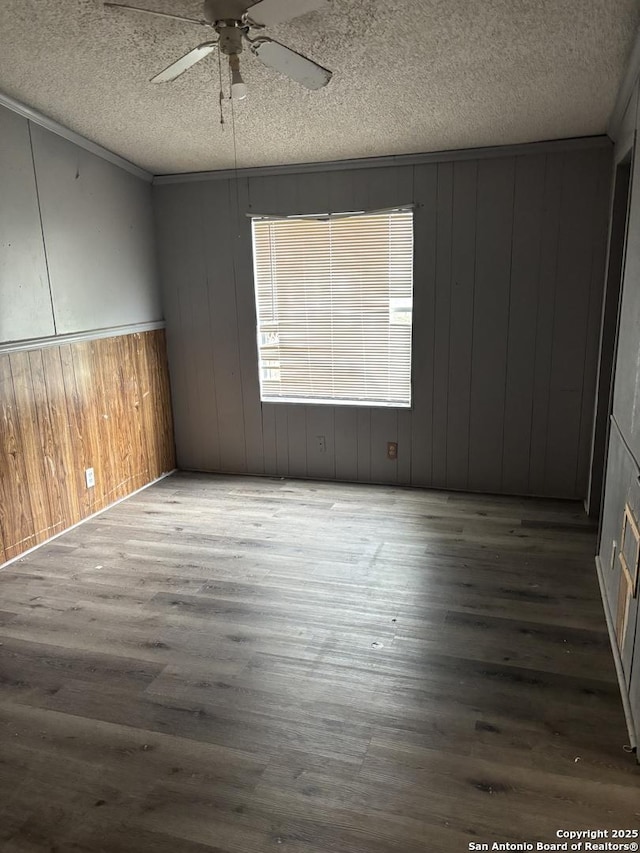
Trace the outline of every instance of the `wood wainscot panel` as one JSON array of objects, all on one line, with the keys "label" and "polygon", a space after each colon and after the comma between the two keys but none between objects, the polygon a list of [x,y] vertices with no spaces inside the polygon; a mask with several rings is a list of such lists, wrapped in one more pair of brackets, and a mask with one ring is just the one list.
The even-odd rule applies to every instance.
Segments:
[{"label": "wood wainscot panel", "polygon": [[[153,331],[75,342],[0,354],[0,563],[15,557],[176,467],[164,330]],[[87,489],[84,471],[91,466],[95,473],[95,486]]]}]

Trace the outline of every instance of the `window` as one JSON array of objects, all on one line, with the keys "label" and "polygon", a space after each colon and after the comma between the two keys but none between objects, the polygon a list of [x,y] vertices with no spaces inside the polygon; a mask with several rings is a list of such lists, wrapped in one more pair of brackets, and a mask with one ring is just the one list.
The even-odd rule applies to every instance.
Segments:
[{"label": "window", "polygon": [[288,218],[256,217],[252,219],[261,401],[276,401],[406,407],[411,405],[411,351],[413,283],[413,210],[401,208],[388,211],[363,214],[338,214]]}]

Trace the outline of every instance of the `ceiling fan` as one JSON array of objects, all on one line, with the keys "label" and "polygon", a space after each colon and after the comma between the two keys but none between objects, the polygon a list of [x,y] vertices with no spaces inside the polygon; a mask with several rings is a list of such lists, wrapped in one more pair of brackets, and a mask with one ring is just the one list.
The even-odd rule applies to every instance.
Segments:
[{"label": "ceiling fan", "polygon": [[158,83],[171,82],[208,55],[217,47],[228,57],[231,74],[231,95],[238,101],[246,96],[246,86],[241,76],[239,56],[243,49],[243,42],[247,43],[250,51],[265,65],[283,74],[311,90],[319,89],[327,85],[332,76],[332,72],[282,44],[265,36],[250,37],[251,30],[261,30],[268,26],[281,23],[315,10],[328,8],[331,0],[265,0],[247,5],[245,0],[204,0],[202,20],[114,2],[104,2],[105,7],[123,9],[182,21],[212,28],[217,33],[218,39],[204,42],[188,52],[151,78],[151,82]]}]

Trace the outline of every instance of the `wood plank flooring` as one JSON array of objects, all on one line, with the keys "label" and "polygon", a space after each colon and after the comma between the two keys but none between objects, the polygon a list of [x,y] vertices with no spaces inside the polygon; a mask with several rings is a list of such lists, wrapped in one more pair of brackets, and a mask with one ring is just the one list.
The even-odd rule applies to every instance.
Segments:
[{"label": "wood plank flooring", "polygon": [[557,829],[640,828],[640,767],[623,749],[627,736],[593,564],[595,537],[577,504],[354,485],[180,474],[166,479],[0,571],[0,850],[9,852],[200,853],[410,853],[467,851],[471,842],[555,841]]}]

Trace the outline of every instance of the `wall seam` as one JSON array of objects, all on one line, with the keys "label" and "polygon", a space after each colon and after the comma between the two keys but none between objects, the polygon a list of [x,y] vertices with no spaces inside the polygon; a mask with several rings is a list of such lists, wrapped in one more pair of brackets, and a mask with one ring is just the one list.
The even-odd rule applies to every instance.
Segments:
[{"label": "wall seam", "polygon": [[[9,356],[8,362],[11,381],[11,388],[13,404],[9,401],[9,407],[13,409],[14,418],[13,419],[16,438],[19,440],[20,449],[24,449],[24,440],[23,436],[22,425],[18,416],[18,405],[15,387],[14,366]],[[24,464],[26,500],[28,504],[30,515],[30,534],[23,541],[33,539],[35,545],[36,531],[36,524],[34,516],[33,505],[28,480],[28,473],[26,467],[26,462],[23,455],[22,457]],[[8,543],[5,536],[4,543],[5,556],[7,551],[7,547],[14,548],[18,543]]]},{"label": "wall seam", "polygon": [[[596,286],[595,253],[595,241],[594,236],[598,231],[597,212],[595,204],[592,213],[591,229],[592,238],[589,242],[590,248],[590,276],[589,299],[587,316],[586,331],[589,331],[593,311],[599,307],[602,313],[603,304],[602,299],[594,305],[593,291]],[[580,448],[582,433],[585,428],[584,423],[585,383],[587,372],[587,364],[589,349],[589,341],[586,335],[583,361],[578,438],[578,448]],[[599,165],[595,193],[596,204],[604,194],[603,177],[605,170],[599,162]],[[576,469],[574,483],[574,493],[578,494],[578,486],[581,460],[578,453],[576,457]],[[595,411],[596,401],[595,396],[591,407],[592,421],[592,431],[595,424]],[[588,470],[585,485],[588,494],[589,485],[589,476]],[[597,364],[594,387],[597,394]],[[598,344],[600,335],[600,323],[598,329]],[[582,499],[586,500],[587,494],[583,494]],[[598,351],[596,360],[599,360],[600,353]],[[604,298],[604,279],[602,294]],[[591,461],[591,454],[589,453],[589,464]],[[605,264],[606,262],[606,246],[605,248]],[[589,440],[589,448],[591,448],[591,440]]]},{"label": "wall seam", "polygon": [[[527,478],[527,492],[531,486],[531,473],[532,447],[535,406],[535,390],[536,368],[538,360],[538,342],[541,295],[540,291],[542,279],[542,254],[544,226],[541,224],[539,232],[537,254],[537,275],[536,280],[537,286],[534,331],[533,376],[531,390],[530,423],[529,428]],[[548,155],[544,155],[543,183],[540,208],[543,217],[546,209],[548,165]]]},{"label": "wall seam", "polygon": [[474,362],[473,353],[474,343],[476,298],[478,247],[478,205],[480,170],[480,165],[478,164],[476,171],[474,214],[474,245],[473,268],[473,284],[471,302],[471,320],[470,353],[469,387],[468,400],[468,421],[467,444],[467,466],[466,487],[469,488],[471,455],[470,451],[471,435],[472,411],[473,368]]},{"label": "wall seam", "polygon": [[439,233],[438,222],[440,215],[440,185],[441,177],[439,164],[436,168],[436,184],[434,230],[433,295],[433,311],[432,315],[434,323],[433,327],[431,368],[432,376],[431,386],[432,390],[430,418],[431,422],[431,447],[430,486],[434,481],[434,451],[435,447],[434,426],[435,393],[436,383],[436,316],[438,301],[438,277]]},{"label": "wall seam", "polygon": [[231,215],[231,222],[234,231],[231,242],[231,256],[233,272],[234,286],[233,292],[236,330],[236,345],[238,361],[238,376],[240,384],[240,395],[242,402],[242,420],[245,468],[249,470],[247,446],[247,436],[245,408],[244,385],[242,371],[242,362],[240,346],[240,329],[238,319],[238,276],[237,271],[238,265],[236,257],[238,250],[240,223],[240,201],[239,196],[238,175],[236,170],[235,178],[229,178],[228,185],[229,202],[233,211],[232,188],[232,181],[235,186],[235,215]]},{"label": "wall seam", "polygon": [[53,298],[51,275],[44,229],[42,210],[40,197],[39,184],[32,135],[31,122],[29,119],[27,123],[30,151],[33,171],[37,205],[43,249],[49,294],[54,332],[57,336],[57,326],[54,299]]},{"label": "wall seam", "polygon": [[553,306],[551,325],[551,349],[549,357],[549,367],[546,388],[547,392],[545,418],[545,439],[542,476],[543,490],[545,490],[547,475],[547,461],[549,442],[549,416],[551,393],[551,384],[554,371],[553,367],[555,346],[556,314],[558,291],[558,270],[563,219],[562,215],[566,189],[566,157],[562,158],[562,174],[559,200],[558,221],[558,232],[554,235],[555,251],[554,269]]},{"label": "wall seam", "polygon": [[500,488],[504,491],[504,467],[505,445],[505,427],[507,411],[507,401],[509,370],[509,346],[511,327],[511,311],[513,280],[513,265],[516,199],[518,168],[518,160],[514,157],[513,166],[513,182],[511,212],[511,223],[509,269],[509,283],[507,307],[506,350],[504,385],[504,395],[502,417],[502,436],[501,443],[502,451],[500,459]]},{"label": "wall seam", "polygon": [[449,447],[449,416],[451,381],[451,368],[452,328],[452,297],[454,285],[454,268],[453,264],[454,248],[454,225],[455,193],[456,173],[455,164],[452,164],[451,175],[451,204],[449,228],[449,276],[448,299],[448,336],[447,359],[447,375],[446,392],[445,425],[444,470],[444,482],[446,487],[449,483],[448,469]]}]

